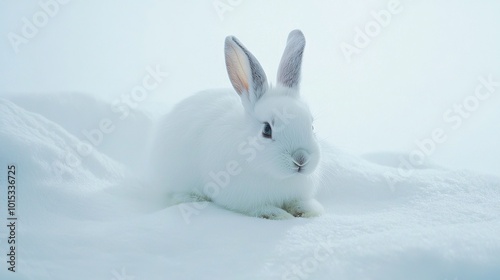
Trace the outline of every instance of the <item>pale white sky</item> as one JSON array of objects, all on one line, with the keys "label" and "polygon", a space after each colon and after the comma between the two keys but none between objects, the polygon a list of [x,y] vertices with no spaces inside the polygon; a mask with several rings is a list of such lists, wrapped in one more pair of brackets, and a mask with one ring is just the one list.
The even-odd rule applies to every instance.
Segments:
[{"label": "pale white sky", "polygon": [[[357,27],[363,30],[374,22],[374,15],[390,10],[391,1],[376,0],[342,1],[234,1],[77,1],[44,7],[53,14],[20,46],[17,55],[8,39],[14,33],[23,37],[24,17],[33,23],[33,15],[43,22],[44,8],[38,3],[57,3],[49,0],[36,1],[1,1],[0,6],[0,49],[0,94],[23,92],[37,93],[69,91],[82,92],[113,100],[140,82],[148,65],[159,65],[171,75],[143,105],[145,110],[165,111],[178,101],[197,91],[210,88],[230,87],[224,64],[223,43],[226,35],[235,35],[253,52],[266,70],[269,80],[274,82],[279,61],[289,31],[298,27],[304,32],[307,42],[303,68],[302,89],[317,117],[316,129],[331,143],[356,154],[391,151],[408,153],[415,149],[415,141],[429,137],[434,129],[442,128],[448,139],[437,146],[430,159],[446,166],[471,169],[500,175],[500,87],[471,111],[455,131],[452,127],[459,115],[453,112],[454,122],[445,122],[443,114],[469,98],[479,84],[478,76],[490,76],[500,82],[500,38],[498,34],[500,1],[461,1],[445,2],[400,0],[398,13],[392,14],[390,19],[348,62],[341,49],[343,43],[353,45]],[[213,3],[232,5],[219,17]]]}]

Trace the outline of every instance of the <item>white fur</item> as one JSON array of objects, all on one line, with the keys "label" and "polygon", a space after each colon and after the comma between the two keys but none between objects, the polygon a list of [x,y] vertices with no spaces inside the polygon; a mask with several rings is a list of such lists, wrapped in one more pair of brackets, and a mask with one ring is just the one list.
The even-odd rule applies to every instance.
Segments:
[{"label": "white fur", "polygon": [[[265,76],[256,60],[235,38],[229,36],[226,40],[226,53],[234,52],[226,57],[229,75],[238,94],[230,90],[223,90],[202,92],[186,99],[176,106],[161,122],[153,152],[153,165],[158,179],[157,183],[166,190],[173,203],[208,200],[228,209],[250,215],[272,219],[283,219],[295,216],[308,217],[320,215],[322,207],[313,197],[316,191],[315,172],[320,159],[320,150],[312,128],[312,117],[308,107],[300,97],[297,87],[290,88],[279,84],[276,88],[269,87]],[[265,122],[272,123],[272,140],[263,136],[262,131]],[[250,59],[239,69],[233,69],[239,65],[233,59]],[[300,168],[294,162],[299,162],[301,157],[309,162]],[[235,47],[240,54],[234,56]],[[300,65],[294,71],[300,73]],[[293,58],[293,54],[284,54],[288,57]]]}]

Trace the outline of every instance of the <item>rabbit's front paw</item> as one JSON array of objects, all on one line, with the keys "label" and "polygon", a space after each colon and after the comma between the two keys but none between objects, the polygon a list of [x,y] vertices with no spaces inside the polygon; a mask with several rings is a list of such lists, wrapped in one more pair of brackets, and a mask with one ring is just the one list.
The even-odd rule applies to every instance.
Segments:
[{"label": "rabbit's front paw", "polygon": [[320,216],[324,211],[324,209],[322,205],[317,201],[313,199],[312,200],[302,201],[294,201],[285,206],[285,210],[289,213],[295,217],[313,217]]},{"label": "rabbit's front paw", "polygon": [[260,208],[251,212],[250,215],[266,219],[277,220],[281,220],[294,218],[291,214],[284,210],[280,208],[272,206],[267,206]]}]

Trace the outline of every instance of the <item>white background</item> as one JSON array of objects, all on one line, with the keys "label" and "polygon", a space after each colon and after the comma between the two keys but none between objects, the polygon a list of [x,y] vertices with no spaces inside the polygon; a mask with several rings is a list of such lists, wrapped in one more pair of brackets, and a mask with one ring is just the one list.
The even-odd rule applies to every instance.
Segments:
[{"label": "white background", "polygon": [[223,43],[226,35],[235,35],[250,49],[263,65],[270,81],[274,81],[278,64],[289,31],[298,27],[305,33],[307,43],[303,66],[302,93],[309,101],[317,119],[316,128],[324,138],[337,147],[356,154],[387,151],[408,153],[415,149],[415,140],[429,137],[435,128],[443,128],[449,138],[432,153],[430,160],[447,167],[468,169],[500,175],[500,131],[500,88],[487,100],[480,103],[478,109],[455,131],[443,119],[443,113],[473,93],[480,76],[492,75],[494,80],[500,80],[500,46],[498,13],[500,6],[498,1],[400,1],[403,11],[392,16],[391,21],[359,54],[354,54],[349,64],[340,47],[342,42],[353,44],[356,26],[362,29],[374,18],[370,13],[386,9],[388,1],[230,1],[234,6],[220,17],[211,1],[147,1],[69,1],[25,44],[20,44],[17,55],[8,39],[9,32],[21,34],[24,16],[30,19],[41,9],[37,1],[1,1],[0,10],[0,94],[17,93],[81,92],[112,100],[128,92],[144,77],[146,66],[158,64],[171,75],[141,106],[144,110],[165,112],[181,99],[197,91],[210,88],[230,87],[224,64]]}]

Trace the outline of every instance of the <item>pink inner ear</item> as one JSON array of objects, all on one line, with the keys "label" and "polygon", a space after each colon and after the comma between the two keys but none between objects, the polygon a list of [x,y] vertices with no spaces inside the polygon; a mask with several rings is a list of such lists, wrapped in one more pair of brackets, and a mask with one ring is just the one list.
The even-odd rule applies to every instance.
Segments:
[{"label": "pink inner ear", "polygon": [[245,73],[245,58],[243,53],[231,45],[231,51],[226,53],[226,61],[230,80],[233,86],[236,90],[240,96],[243,92],[249,92],[249,86],[247,78],[247,73]]}]

